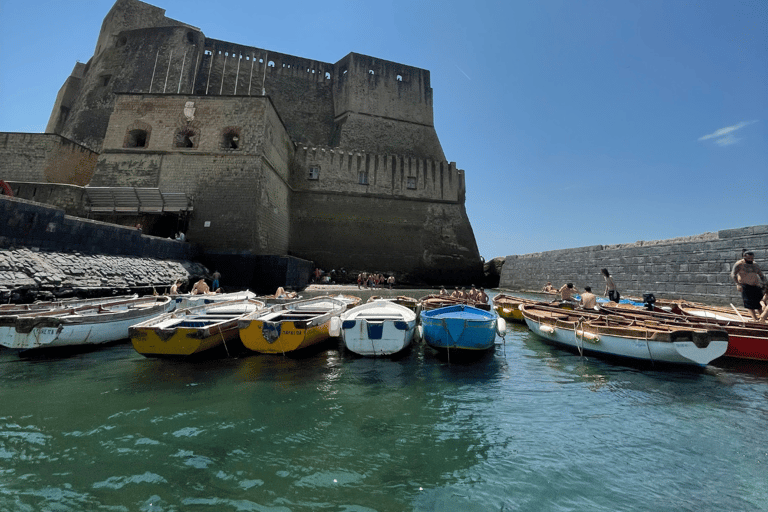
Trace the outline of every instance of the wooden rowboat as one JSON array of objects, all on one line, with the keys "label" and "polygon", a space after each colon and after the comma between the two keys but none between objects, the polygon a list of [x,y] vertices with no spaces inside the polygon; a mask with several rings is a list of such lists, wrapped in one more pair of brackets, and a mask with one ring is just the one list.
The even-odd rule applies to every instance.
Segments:
[{"label": "wooden rowboat", "polygon": [[422,311],[420,315],[424,339],[428,345],[436,349],[472,351],[483,351],[494,347],[496,335],[503,333],[506,328],[505,321],[492,312],[461,304]]},{"label": "wooden rowboat", "polygon": [[618,315],[603,315],[582,310],[570,310],[539,304],[530,305],[522,304],[520,309],[530,330],[541,337],[558,344],[577,349],[580,353],[587,352],[605,356],[612,356],[658,363],[704,366],[726,352],[728,345],[728,334],[715,326],[711,329],[685,325],[677,326],[626,318]]},{"label": "wooden rowboat", "polygon": [[43,348],[102,344],[128,338],[130,326],[167,312],[173,303],[169,297],[148,297],[134,298],[106,301],[63,309],[57,309],[17,316],[11,324],[3,323],[0,327],[0,344],[8,348],[23,350]]},{"label": "wooden rowboat", "polygon": [[344,343],[347,349],[357,354],[365,356],[384,356],[396,354],[409,346],[413,340],[416,329],[417,319],[416,313],[408,308],[388,300],[378,300],[360,305],[349,310],[341,315],[341,332]]},{"label": "wooden rowboat", "polygon": [[239,339],[238,321],[246,315],[264,308],[264,303],[253,299],[239,301],[217,302],[171,312],[132,326],[129,330],[132,345],[137,352],[148,357],[173,356],[188,356],[201,353],[223,345],[228,353],[227,343]]},{"label": "wooden rowboat", "polygon": [[238,322],[241,341],[246,348],[255,352],[275,354],[284,354],[312,346],[340,333],[340,316],[346,309],[346,303],[327,296],[273,306],[246,316]]}]

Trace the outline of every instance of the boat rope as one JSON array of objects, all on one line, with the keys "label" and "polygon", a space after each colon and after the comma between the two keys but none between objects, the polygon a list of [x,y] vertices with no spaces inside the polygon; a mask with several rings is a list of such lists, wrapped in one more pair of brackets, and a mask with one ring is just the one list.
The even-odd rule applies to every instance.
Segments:
[{"label": "boat rope", "polygon": [[644,330],[645,334],[645,339],[647,348],[652,365],[656,365],[654,360],[649,346],[648,330],[647,328]]},{"label": "boat rope", "polygon": [[221,326],[220,323],[217,327],[220,335],[222,339],[223,344],[228,357],[231,357],[226,343],[225,339],[221,330]]},{"label": "boat rope", "polygon": [[[583,357],[583,350],[584,336],[583,323],[586,318],[582,316],[578,320],[576,326],[575,333],[576,337],[577,347],[579,351],[580,357]],[[580,337],[581,337],[581,346],[578,342]],[[579,330],[581,330],[581,336],[579,334]]]}]

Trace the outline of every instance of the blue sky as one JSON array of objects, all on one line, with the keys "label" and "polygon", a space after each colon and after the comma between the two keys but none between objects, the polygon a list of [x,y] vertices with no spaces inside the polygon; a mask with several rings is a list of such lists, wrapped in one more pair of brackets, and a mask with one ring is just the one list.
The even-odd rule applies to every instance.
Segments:
[{"label": "blue sky", "polygon": [[[166,10],[166,16],[201,28],[206,36],[332,63],[352,51],[430,70],[434,97],[435,127],[447,158],[466,171],[467,193],[466,207],[481,254],[485,258],[583,246],[663,239],[768,223],[768,1],[653,0],[456,2],[451,0],[402,1],[246,2],[157,0],[151,3]],[[102,20],[114,2],[97,0],[36,1],[34,13],[24,1],[0,1],[0,131],[43,133],[58,91],[78,60],[85,62],[92,56]]]}]

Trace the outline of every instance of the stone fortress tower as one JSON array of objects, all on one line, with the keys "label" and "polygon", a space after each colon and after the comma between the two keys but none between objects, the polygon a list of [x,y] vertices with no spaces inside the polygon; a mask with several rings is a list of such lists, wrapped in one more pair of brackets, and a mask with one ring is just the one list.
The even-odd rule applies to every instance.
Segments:
[{"label": "stone fortress tower", "polygon": [[194,210],[187,227],[187,240],[199,245],[209,261],[225,261],[252,256],[289,255],[312,261],[319,267],[391,272],[433,284],[467,282],[482,275],[482,263],[465,209],[465,173],[446,160],[433,123],[433,100],[429,71],[351,52],[336,63],[325,63],[235,43],[206,38],[200,29],[166,17],[164,10],[137,0],[117,0],[104,20],[93,57],[85,64],[78,63],[60,90],[46,130],[97,153],[89,185],[93,187],[154,187],[166,192],[184,192],[193,199]]}]

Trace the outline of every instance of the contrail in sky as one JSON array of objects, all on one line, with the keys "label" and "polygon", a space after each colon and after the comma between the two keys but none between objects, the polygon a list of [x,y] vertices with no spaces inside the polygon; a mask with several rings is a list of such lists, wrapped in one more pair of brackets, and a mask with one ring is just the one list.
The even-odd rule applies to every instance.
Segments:
[{"label": "contrail in sky", "polygon": [[457,65],[456,64],[457,69],[467,77],[467,79],[471,80],[471,78]]}]

